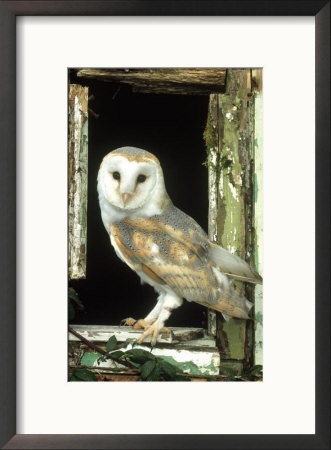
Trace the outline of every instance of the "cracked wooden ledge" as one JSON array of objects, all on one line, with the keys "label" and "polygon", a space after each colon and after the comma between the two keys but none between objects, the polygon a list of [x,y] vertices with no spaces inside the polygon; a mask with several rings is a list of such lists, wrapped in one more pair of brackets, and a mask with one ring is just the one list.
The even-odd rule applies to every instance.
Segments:
[{"label": "cracked wooden ledge", "polygon": [[[141,336],[142,331],[129,326],[118,326],[96,325],[71,325],[72,328],[84,337],[92,342],[107,342],[109,338],[113,335],[115,336],[118,342],[128,342],[136,340]],[[158,340],[159,343],[180,343],[205,339],[204,342],[207,342],[203,329],[197,328],[168,327],[172,333],[160,333]],[[76,341],[79,339],[69,333],[69,341]],[[145,343],[149,343],[151,340],[151,336],[147,336]]]},{"label": "cracked wooden ledge", "polygon": [[[200,376],[207,375],[218,375],[220,370],[220,355],[215,343],[215,338],[208,336],[204,329],[196,328],[175,328],[170,328],[174,335],[164,334],[160,335],[158,345],[151,351],[157,356],[161,356],[188,374]],[[74,330],[90,341],[96,343],[103,349],[111,336],[115,336],[118,343],[117,349],[125,351],[132,348],[132,343],[141,335],[141,331],[125,326],[78,325],[70,325]],[[114,370],[114,374],[122,378],[122,373],[117,373],[118,369],[118,365],[110,360],[102,362],[98,361],[100,354],[95,352],[90,349],[76,337],[69,333],[69,367],[81,365],[93,367],[98,371],[106,369]],[[141,345],[136,345],[135,348],[141,348],[150,352],[150,346],[148,342]],[[126,369],[120,369],[126,373]]]}]

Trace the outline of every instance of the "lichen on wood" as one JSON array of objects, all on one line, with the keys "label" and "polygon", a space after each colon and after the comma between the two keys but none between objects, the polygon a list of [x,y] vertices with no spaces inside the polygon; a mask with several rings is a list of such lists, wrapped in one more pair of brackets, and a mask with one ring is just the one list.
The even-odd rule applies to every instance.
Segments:
[{"label": "lichen on wood", "polygon": [[122,69],[100,69],[82,69],[77,72],[78,77],[93,78],[108,82],[113,82],[130,85],[134,92],[153,93],[160,94],[160,93],[188,95],[207,95],[214,92],[224,92],[226,69],[218,68],[180,68],[170,69],[166,68],[136,69],[132,68]]},{"label": "lichen on wood", "polygon": [[87,204],[88,146],[88,88],[75,84],[69,85],[69,135],[68,176],[68,211],[69,233],[69,253],[68,270],[70,279],[86,278],[87,213]]},{"label": "lichen on wood", "polygon": [[[209,177],[209,235],[211,239],[247,261],[254,267],[256,237],[254,227],[254,181],[256,177],[254,162],[255,108],[254,97],[256,93],[256,82],[252,83],[252,71],[248,69],[228,69],[227,74],[226,93],[211,95],[208,118],[204,135],[207,151],[207,162]],[[242,361],[244,365],[252,364],[253,344],[254,333],[253,324],[240,319],[233,319],[228,322],[224,321],[221,314],[216,313],[216,336],[221,352],[222,359],[227,358],[234,360]],[[237,281],[236,285],[250,300],[254,300],[254,288],[245,286]],[[255,78],[261,80],[261,76],[255,71]]]},{"label": "lichen on wood", "polygon": [[[255,244],[254,252],[255,266],[260,274],[263,274],[263,250],[262,246],[263,230],[263,200],[262,187],[263,179],[262,175],[263,157],[263,147],[262,124],[263,109],[262,94],[262,69],[253,71],[253,80],[255,76],[254,90],[255,88],[254,103],[255,110],[254,133],[254,159],[255,163],[254,172],[254,230],[255,234],[254,238]],[[255,287],[255,315],[254,364],[263,365],[263,360],[263,288],[261,284]]]}]

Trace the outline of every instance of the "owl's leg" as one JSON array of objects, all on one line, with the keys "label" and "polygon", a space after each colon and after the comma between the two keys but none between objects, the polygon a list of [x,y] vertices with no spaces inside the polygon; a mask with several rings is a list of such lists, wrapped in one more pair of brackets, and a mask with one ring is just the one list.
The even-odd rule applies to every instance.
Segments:
[{"label": "owl's leg", "polygon": [[158,316],[162,308],[163,303],[164,293],[161,293],[157,300],[157,302],[155,306],[149,314],[143,319],[136,320],[131,317],[125,319],[120,323],[127,326],[132,326],[136,329],[144,329],[148,328],[151,324],[153,324],[156,319]]},{"label": "owl's leg", "polygon": [[140,328],[146,329],[151,325],[154,323],[160,312],[162,308],[164,296],[163,292],[158,298],[155,306],[149,314],[143,319],[138,320],[134,325],[135,330],[136,329],[142,329]]},{"label": "owl's leg", "polygon": [[165,293],[161,293],[157,299],[157,302],[155,306],[151,311],[145,318],[144,320],[151,323],[155,321],[158,317],[162,309],[164,302]]},{"label": "owl's leg", "polygon": [[162,304],[159,311],[156,319],[150,327],[146,329],[138,341],[138,344],[140,344],[145,340],[147,336],[152,335],[152,339],[151,343],[153,347],[156,344],[158,335],[164,326],[165,321],[170,317],[172,310],[182,305],[183,300],[174,293],[168,294],[164,294]]}]

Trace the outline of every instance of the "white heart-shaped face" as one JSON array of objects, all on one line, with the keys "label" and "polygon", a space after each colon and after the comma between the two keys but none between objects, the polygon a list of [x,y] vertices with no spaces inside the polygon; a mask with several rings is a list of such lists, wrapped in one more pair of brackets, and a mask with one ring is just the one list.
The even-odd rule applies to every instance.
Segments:
[{"label": "white heart-shaped face", "polygon": [[158,181],[163,182],[163,180],[159,180],[160,167],[155,160],[139,161],[135,161],[124,156],[113,154],[109,154],[103,161],[99,171],[98,180],[104,196],[110,204],[122,210],[133,210],[143,207],[152,197],[157,185]]}]

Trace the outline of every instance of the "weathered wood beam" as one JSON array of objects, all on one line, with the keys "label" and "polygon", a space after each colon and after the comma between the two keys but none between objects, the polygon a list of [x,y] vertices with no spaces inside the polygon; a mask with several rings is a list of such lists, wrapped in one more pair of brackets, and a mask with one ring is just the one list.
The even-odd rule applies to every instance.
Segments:
[{"label": "weathered wood beam", "polygon": [[[254,169],[254,222],[253,222],[255,233],[255,249],[254,253],[255,261],[255,266],[259,273],[263,276],[263,171],[263,139],[262,130],[263,108],[262,85],[262,69],[252,70],[253,89],[255,94],[254,99],[255,118],[254,123],[254,160],[255,164]],[[263,286],[258,284],[255,288],[254,310],[255,314],[255,328],[254,351],[254,365],[263,365]]]},{"label": "weathered wood beam", "polygon": [[[210,203],[209,210],[209,235],[211,239],[254,265],[255,239],[253,226],[254,200],[254,129],[255,113],[254,95],[262,79],[259,73],[254,73],[255,77],[252,82],[252,71],[248,69],[229,69],[227,73],[226,93],[211,95],[208,120],[204,136],[206,142],[208,157]],[[210,313],[210,320],[209,330],[216,333],[216,338],[223,358],[242,361],[246,364],[252,364],[253,328],[252,324],[243,320],[233,319],[226,323],[220,313],[216,313],[216,326],[214,313]],[[236,283],[239,289],[249,298],[253,300],[253,288]]]},{"label": "weathered wood beam", "polygon": [[200,95],[221,92],[225,91],[226,69],[184,69],[82,69],[77,72],[78,77],[94,78],[104,81],[122,83],[131,85],[134,92],[178,94],[189,94]]},{"label": "weathered wood beam", "polygon": [[87,189],[88,181],[87,177],[88,173],[88,88],[74,84],[69,85],[69,145],[68,168],[68,182],[69,190],[68,197],[69,247],[69,279],[78,279],[86,277],[86,254],[87,232]]},{"label": "weathered wood beam", "polygon": [[[141,336],[142,331],[129,326],[87,325],[71,325],[72,328],[91,342],[107,342],[111,336],[115,336],[118,342],[124,342],[137,340]],[[158,340],[159,343],[166,343],[183,342],[195,340],[203,338],[205,330],[197,328],[191,328],[175,327],[170,329],[172,333],[160,333]],[[77,338],[69,333],[69,340],[74,341],[78,340]],[[149,342],[152,338],[147,337],[145,342]]]}]

